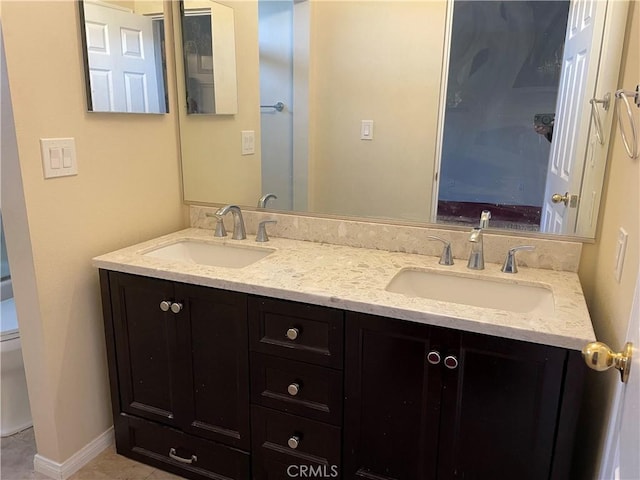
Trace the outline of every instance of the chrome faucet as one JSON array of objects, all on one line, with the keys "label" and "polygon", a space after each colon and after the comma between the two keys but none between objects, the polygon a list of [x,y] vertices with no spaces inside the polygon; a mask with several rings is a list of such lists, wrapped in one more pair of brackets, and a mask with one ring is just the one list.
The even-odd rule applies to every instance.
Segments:
[{"label": "chrome faucet", "polygon": [[276,195],[272,193],[267,193],[260,198],[257,205],[258,208],[266,208],[267,206],[267,202],[271,199],[277,199]]},{"label": "chrome faucet", "polygon": [[483,210],[481,214],[479,227],[483,229],[485,229],[489,227],[489,221],[491,218],[491,212],[488,210]]},{"label": "chrome faucet", "polygon": [[232,239],[239,240],[246,239],[246,234],[245,227],[242,215],[240,208],[236,205],[227,205],[221,208],[214,214],[217,216],[222,217],[230,211],[232,212],[234,223],[234,228],[232,236]]},{"label": "chrome faucet", "polygon": [[474,270],[484,270],[483,238],[482,228],[477,227],[475,228],[473,228],[469,236],[469,241],[472,245],[467,267]]}]

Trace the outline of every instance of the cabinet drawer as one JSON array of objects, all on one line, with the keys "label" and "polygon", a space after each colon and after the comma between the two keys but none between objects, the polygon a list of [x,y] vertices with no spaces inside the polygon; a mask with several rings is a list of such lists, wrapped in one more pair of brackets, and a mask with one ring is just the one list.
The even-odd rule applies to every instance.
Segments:
[{"label": "cabinet drawer", "polygon": [[336,425],[340,425],[342,421],[342,399],[343,385],[342,372],[328,368],[312,365],[278,357],[251,352],[252,403]]},{"label": "cabinet drawer", "polygon": [[[252,446],[254,478],[286,478],[286,468],[301,470],[324,468],[328,472],[334,471],[338,472],[340,468],[341,436],[341,429],[335,426],[257,406],[252,406]],[[260,476],[266,470],[270,471],[268,476]]]},{"label": "cabinet drawer", "polygon": [[250,344],[251,350],[310,363],[341,369],[343,364],[343,319],[344,313],[340,310],[317,306],[259,297],[249,297]]},{"label": "cabinet drawer", "polygon": [[179,475],[186,478],[200,480],[225,478],[243,480],[250,478],[250,457],[248,453],[224,445],[194,437],[171,428],[129,416],[121,416],[120,420],[125,420],[128,427],[128,435],[119,435],[119,440],[117,446],[118,453],[128,457]]}]

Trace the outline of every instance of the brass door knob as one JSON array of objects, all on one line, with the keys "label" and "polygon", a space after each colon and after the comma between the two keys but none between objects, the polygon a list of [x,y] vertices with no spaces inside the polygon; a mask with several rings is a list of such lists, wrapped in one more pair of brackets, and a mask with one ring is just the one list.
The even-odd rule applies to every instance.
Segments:
[{"label": "brass door knob", "polygon": [[620,371],[621,376],[621,380],[624,384],[628,381],[631,365],[633,346],[632,342],[626,343],[623,352],[619,353],[613,352],[608,345],[601,342],[593,342],[588,344],[583,348],[582,353],[585,362],[589,368],[599,371],[605,371],[612,367]]},{"label": "brass door knob", "polygon": [[299,333],[299,329],[294,327],[295,328],[289,328],[286,333],[286,337],[290,340],[296,340],[298,337]]},{"label": "brass door knob", "polygon": [[558,193],[553,194],[551,198],[551,201],[555,204],[561,203],[562,202],[567,207],[570,197],[568,192],[567,192],[563,195],[562,195]]},{"label": "brass door knob", "polygon": [[159,306],[161,310],[161,311],[165,312],[169,311],[169,310],[171,306],[171,302],[167,301],[162,301]]}]

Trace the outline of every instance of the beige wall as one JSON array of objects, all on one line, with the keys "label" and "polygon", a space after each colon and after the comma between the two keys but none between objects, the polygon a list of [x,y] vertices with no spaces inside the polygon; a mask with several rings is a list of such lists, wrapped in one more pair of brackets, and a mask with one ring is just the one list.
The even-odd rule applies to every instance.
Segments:
[{"label": "beige wall", "polygon": [[[234,115],[186,115],[184,77],[181,65],[178,70],[178,96],[180,100],[180,133],[182,149],[185,200],[195,202],[217,202],[232,201],[241,205],[255,205],[261,191],[260,118],[259,105],[260,100],[259,83],[258,42],[258,2],[232,1],[223,3],[233,7],[235,19],[236,59],[238,95],[238,113]],[[256,154],[241,156],[241,134],[243,130],[255,130]],[[177,12],[177,2],[173,8]],[[176,51],[181,51],[177,44]]]},{"label": "beige wall", "polygon": [[[386,2],[329,1],[312,3],[310,98],[314,99],[310,110],[310,124],[313,128],[310,138],[310,178],[309,209],[316,212],[402,218],[429,222],[436,143],[446,5],[445,1],[417,2],[395,2],[392,7]],[[361,120],[374,120],[374,139],[369,141],[360,140]]]},{"label": "beige wall", "polygon": [[[627,156],[616,123],[611,134],[613,139],[608,158],[607,174],[598,224],[599,233],[595,244],[585,244],[581,260],[579,274],[597,337],[619,351],[624,344],[640,263],[640,198],[639,194],[640,176],[640,161],[631,159]],[[587,440],[582,450],[585,456],[582,466],[587,468],[593,466],[593,459],[600,457],[596,449],[601,447],[613,390],[618,381],[617,373],[603,374],[590,373],[584,424]],[[640,3],[634,0],[630,6],[619,86],[631,91],[640,81]],[[618,231],[621,226],[629,233],[624,267],[620,284],[614,279],[614,261]],[[639,110],[634,108],[636,122],[640,122]],[[585,472],[580,478],[590,478],[591,472]]]},{"label": "beige wall", "polygon": [[[180,201],[180,176],[178,156],[176,100],[170,88],[172,114],[164,115],[135,115],[87,113],[77,8],[76,1],[52,2],[2,2],[2,22],[17,141],[17,153],[3,143],[3,206],[10,192],[9,211],[3,211],[26,367],[39,454],[61,463],[111,426],[102,317],[97,272],[91,265],[91,257],[186,226],[186,212]],[[44,180],[38,140],[47,137],[75,137],[79,175],[72,177]],[[173,86],[173,58],[168,58],[170,82]],[[5,162],[12,159],[15,167],[5,170]]]}]

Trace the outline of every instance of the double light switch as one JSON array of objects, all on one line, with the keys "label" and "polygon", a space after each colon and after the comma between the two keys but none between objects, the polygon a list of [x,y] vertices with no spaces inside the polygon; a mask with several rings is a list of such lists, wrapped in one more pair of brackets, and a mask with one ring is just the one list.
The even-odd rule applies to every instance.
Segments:
[{"label": "double light switch", "polygon": [[75,142],[74,138],[49,138],[47,139],[40,139],[44,178],[53,178],[63,176],[78,175]]}]

